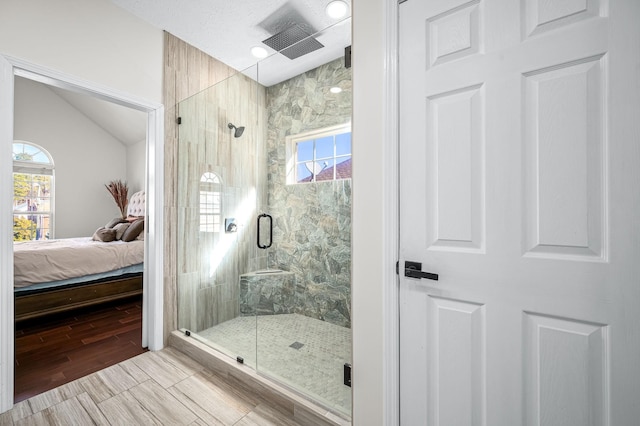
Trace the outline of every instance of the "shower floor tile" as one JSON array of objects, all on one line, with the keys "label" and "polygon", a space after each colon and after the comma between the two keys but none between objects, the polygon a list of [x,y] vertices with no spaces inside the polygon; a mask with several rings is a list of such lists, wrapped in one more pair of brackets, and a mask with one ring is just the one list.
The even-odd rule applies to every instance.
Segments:
[{"label": "shower floor tile", "polygon": [[270,376],[347,415],[351,416],[351,388],[343,384],[343,368],[345,363],[351,363],[351,329],[346,328],[297,314],[284,314],[253,317],[239,317],[202,331],[196,334],[213,347],[234,358],[238,356],[242,357],[245,363],[254,367],[259,372]]}]

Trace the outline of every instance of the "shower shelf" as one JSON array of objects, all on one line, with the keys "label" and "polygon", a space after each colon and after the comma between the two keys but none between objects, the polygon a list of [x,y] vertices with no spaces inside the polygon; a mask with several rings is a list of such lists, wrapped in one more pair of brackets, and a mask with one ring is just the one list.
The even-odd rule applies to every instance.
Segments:
[{"label": "shower shelf", "polygon": [[252,274],[257,274],[255,275],[264,274],[272,274],[285,272],[285,271],[278,269],[268,269],[266,270],[261,270],[253,272]]}]

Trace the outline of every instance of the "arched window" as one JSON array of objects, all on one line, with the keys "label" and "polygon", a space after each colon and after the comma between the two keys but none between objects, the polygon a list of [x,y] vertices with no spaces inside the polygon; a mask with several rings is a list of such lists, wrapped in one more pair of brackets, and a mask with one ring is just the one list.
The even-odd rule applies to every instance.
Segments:
[{"label": "arched window", "polygon": [[200,232],[210,232],[219,233],[221,228],[221,218],[222,204],[221,195],[222,193],[221,188],[222,184],[220,178],[214,173],[206,172],[201,176],[199,189],[200,197]]},{"label": "arched window", "polygon": [[13,203],[14,241],[52,239],[53,235],[54,189],[54,163],[50,154],[41,147],[29,142],[17,141],[13,143],[13,170],[14,190]]}]

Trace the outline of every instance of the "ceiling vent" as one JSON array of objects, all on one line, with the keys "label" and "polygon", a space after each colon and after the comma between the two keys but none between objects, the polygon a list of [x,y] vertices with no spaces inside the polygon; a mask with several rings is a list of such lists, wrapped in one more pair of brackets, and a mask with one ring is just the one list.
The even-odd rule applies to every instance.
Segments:
[{"label": "ceiling vent", "polygon": [[298,24],[294,25],[264,40],[263,43],[282,54],[290,59],[294,59],[324,47],[320,42],[309,34]]}]

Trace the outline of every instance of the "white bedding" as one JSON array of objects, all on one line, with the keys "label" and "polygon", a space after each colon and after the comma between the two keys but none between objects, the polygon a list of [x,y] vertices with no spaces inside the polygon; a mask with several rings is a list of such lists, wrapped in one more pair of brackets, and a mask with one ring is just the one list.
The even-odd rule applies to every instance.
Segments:
[{"label": "white bedding", "polygon": [[109,271],[144,262],[144,241],[136,240],[129,242],[116,241],[107,243],[93,240],[89,237],[67,239],[14,242],[14,286],[18,288],[25,287],[36,283],[56,281]]}]

